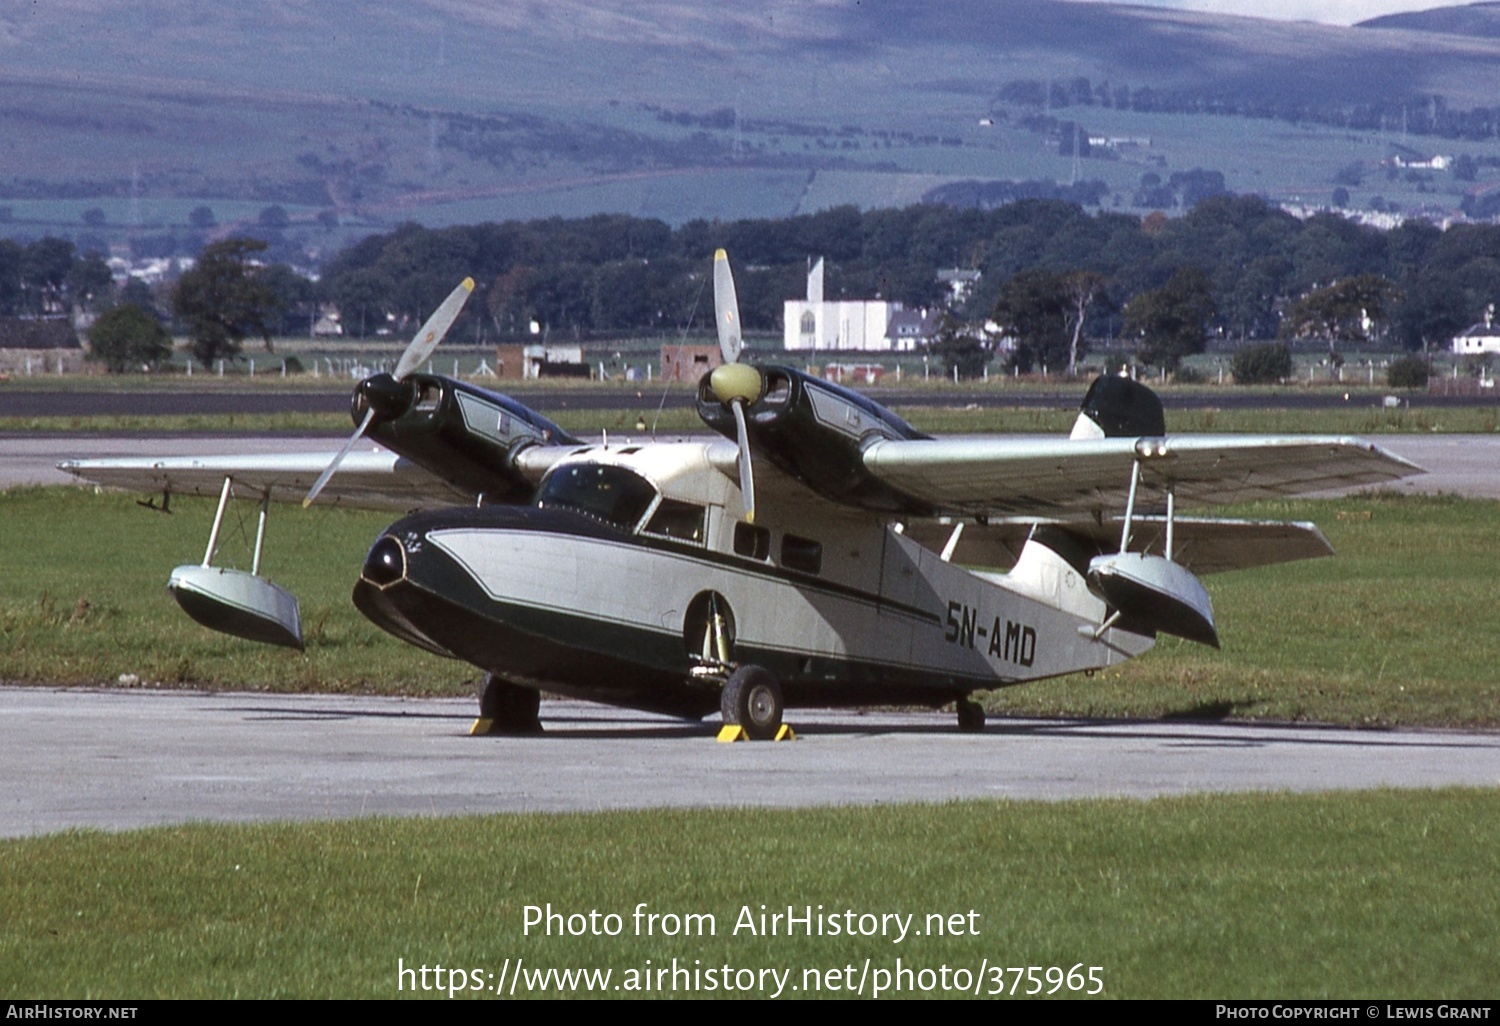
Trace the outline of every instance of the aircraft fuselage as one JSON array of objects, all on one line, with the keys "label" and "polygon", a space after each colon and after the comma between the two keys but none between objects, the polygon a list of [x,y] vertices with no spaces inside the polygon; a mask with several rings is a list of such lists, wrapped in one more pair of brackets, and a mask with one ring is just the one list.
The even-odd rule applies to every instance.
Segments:
[{"label": "aircraft fuselage", "polygon": [[970,692],[1116,663],[1149,647],[1151,639],[1116,631],[1091,639],[1103,608],[1076,580],[1068,597],[1065,567],[1051,583],[1010,587],[1004,575],[974,573],[941,559],[879,518],[856,511],[831,512],[826,502],[796,502],[796,484],[782,480],[784,518],[771,525],[745,523],[731,482],[711,465],[708,442],[640,450],[595,450],[554,468],[532,507],[495,506],[416,513],[390,526],[373,545],[355,592],[356,605],[376,623],[402,638],[468,662],[515,684],[599,701],[695,717],[719,709],[718,689],[692,675],[693,666],[716,654],[713,618],[720,615],[730,662],[763,666],[778,677],[788,706],[881,703],[940,705]]}]

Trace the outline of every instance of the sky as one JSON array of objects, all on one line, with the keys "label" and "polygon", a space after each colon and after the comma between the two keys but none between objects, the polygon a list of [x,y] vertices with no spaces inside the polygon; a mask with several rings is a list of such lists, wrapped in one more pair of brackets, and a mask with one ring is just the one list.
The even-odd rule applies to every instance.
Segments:
[{"label": "sky", "polygon": [[1469,0],[1114,0],[1138,5],[1277,19],[1315,21],[1329,24],[1348,25],[1371,18],[1399,12],[1423,10],[1447,6],[1460,6]]}]

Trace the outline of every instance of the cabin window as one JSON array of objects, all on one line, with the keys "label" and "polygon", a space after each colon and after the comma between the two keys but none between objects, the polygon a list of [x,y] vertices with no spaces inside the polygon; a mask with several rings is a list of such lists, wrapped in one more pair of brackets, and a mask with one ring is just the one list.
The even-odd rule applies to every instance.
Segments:
[{"label": "cabin window", "polygon": [[537,497],[537,505],[542,508],[561,508],[572,509],[626,530],[634,529],[656,497],[656,489],[640,475],[623,467],[585,463],[558,466],[544,481]]},{"label": "cabin window", "polygon": [[770,557],[771,535],[768,529],[743,522],[737,522],[734,529],[733,540],[733,549],[736,555],[756,560],[763,561]]},{"label": "cabin window", "polygon": [[704,543],[706,508],[695,504],[664,498],[643,529],[645,533],[678,539],[700,545]]},{"label": "cabin window", "polygon": [[781,563],[785,568],[812,574],[820,574],[822,547],[819,542],[789,534],[783,537],[781,551]]}]

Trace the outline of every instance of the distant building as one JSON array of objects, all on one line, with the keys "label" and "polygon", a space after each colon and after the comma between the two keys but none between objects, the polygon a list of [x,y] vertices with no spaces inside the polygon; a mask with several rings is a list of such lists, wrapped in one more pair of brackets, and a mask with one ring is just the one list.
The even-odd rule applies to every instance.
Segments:
[{"label": "distant building", "polygon": [[340,310],[330,304],[324,304],[320,308],[318,317],[312,326],[312,335],[316,338],[338,338],[344,336],[344,331],[341,321]]},{"label": "distant building", "polygon": [[1493,304],[1487,308],[1483,322],[1473,325],[1454,338],[1452,342],[1452,351],[1457,355],[1475,355],[1500,353],[1500,332],[1494,325],[1495,308]]},{"label": "distant building", "polygon": [[0,373],[14,375],[77,372],[83,369],[86,354],[77,332],[68,317],[0,318]]},{"label": "distant building", "polygon": [[908,310],[901,308],[892,313],[887,328],[888,349],[903,352],[908,352],[924,347],[937,336],[941,323],[941,314],[934,310]]},{"label": "distant building", "polygon": [[950,304],[959,305],[966,301],[973,288],[981,280],[982,272],[976,269],[951,268],[938,270],[935,280],[948,287],[950,294]]},{"label": "distant building", "polygon": [[784,345],[787,350],[888,351],[893,347],[888,331],[892,314],[902,309],[902,304],[878,300],[824,301],[824,261],[820,257],[808,275],[807,300],[787,300],[784,307]]},{"label": "distant building", "polygon": [[660,372],[664,381],[676,381],[697,382],[705,374],[722,364],[720,348],[716,345],[663,345],[660,350]]},{"label": "distant building", "polygon": [[495,376],[502,379],[518,380],[530,380],[546,377],[590,377],[590,368],[583,360],[582,347],[578,345],[499,345],[495,351]]}]

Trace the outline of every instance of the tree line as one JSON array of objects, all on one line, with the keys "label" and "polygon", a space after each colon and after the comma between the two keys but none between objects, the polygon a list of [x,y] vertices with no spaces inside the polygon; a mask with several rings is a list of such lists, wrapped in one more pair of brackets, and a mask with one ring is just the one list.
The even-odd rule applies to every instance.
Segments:
[{"label": "tree line", "polygon": [[[411,330],[466,276],[473,275],[482,289],[454,330],[454,338],[497,340],[531,338],[534,326],[553,338],[673,337],[688,325],[705,332],[712,318],[711,266],[713,250],[724,247],[735,261],[744,326],[751,332],[780,335],[784,300],[803,297],[809,259],[824,257],[827,299],[886,299],[949,312],[946,337],[955,347],[976,346],[987,360],[995,341],[981,330],[988,321],[1012,343],[1008,358],[1021,371],[1040,363],[1054,370],[1075,365],[1093,339],[1137,340],[1142,360],[1169,368],[1213,338],[1243,343],[1281,338],[1314,338],[1329,343],[1331,358],[1349,342],[1371,340],[1416,351],[1443,347],[1500,296],[1500,226],[1466,224],[1444,229],[1414,220],[1386,232],[1327,214],[1300,220],[1253,196],[1212,195],[1178,218],[1095,212],[1055,199],[1025,199],[989,210],[930,204],[863,212],[850,206],[784,219],[689,222],[675,229],[657,220],[611,215],[425,229],[413,223],[367,238],[331,259],[316,285],[278,264],[261,264],[261,244],[241,239],[215,243],[173,292],[133,297],[192,337],[200,360],[231,356],[246,336],[306,331],[320,301],[338,305],[345,331],[356,336]],[[0,312],[65,307],[93,294],[103,262],[55,239],[24,246],[0,243]],[[983,275],[964,302],[952,305],[938,268],[977,268]],[[229,281],[255,285],[253,297],[194,285],[215,267]],[[216,331],[199,316],[227,310],[235,302],[234,330]],[[119,305],[127,296],[111,284],[107,304]]]},{"label": "tree line", "polygon": [[1032,79],[1011,80],[1002,85],[995,99],[1001,103],[1058,111],[1074,107],[1095,107],[1151,113],[1216,115],[1287,121],[1300,124],[1317,124],[1360,131],[1400,130],[1405,134],[1481,141],[1500,136],[1500,107],[1451,108],[1442,95],[1400,96],[1355,103],[1257,95],[1250,91],[1228,92],[1222,89],[1189,86],[1172,88],[1116,85],[1079,76],[1070,79],[1045,81]]},{"label": "tree line", "polygon": [[[852,206],[777,220],[693,221],[674,229],[658,221],[614,215],[428,229],[412,224],[364,240],[329,262],[319,288],[342,310],[346,329],[422,318],[467,273],[485,287],[484,302],[471,305],[465,316],[483,319],[486,335],[520,338],[536,324],[552,334],[580,338],[676,332],[693,320],[706,326],[712,297],[704,292],[714,249],[724,247],[735,261],[744,327],[753,332],[780,333],[785,300],[803,297],[809,259],[825,257],[827,299],[892,299],[913,307],[943,307],[948,294],[934,274],[941,267],[977,268],[983,276],[966,300],[949,311],[959,326],[996,320],[1022,342],[1020,360],[1058,368],[1076,360],[1079,344],[1091,338],[1148,338],[1147,361],[1173,366],[1183,350],[1212,337],[1244,342],[1290,336],[1352,341],[1350,322],[1301,316],[1298,303],[1357,278],[1378,280],[1379,315],[1357,320],[1366,337],[1414,351],[1444,346],[1500,296],[1500,226],[1458,225],[1445,230],[1417,220],[1385,232],[1329,213],[1300,220],[1254,196],[1209,195],[1180,218],[1086,211],[1072,202],[1028,198],[989,210],[932,204],[861,212]],[[1079,282],[1087,282],[1088,302],[1078,303]]]}]

